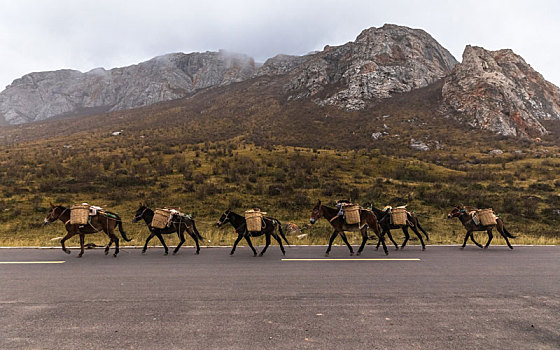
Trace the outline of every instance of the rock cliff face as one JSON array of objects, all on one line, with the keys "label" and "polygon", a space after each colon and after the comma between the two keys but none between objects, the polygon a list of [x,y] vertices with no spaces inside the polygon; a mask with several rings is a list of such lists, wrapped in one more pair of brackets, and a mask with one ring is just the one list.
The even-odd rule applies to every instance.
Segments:
[{"label": "rock cliff face", "polygon": [[463,61],[454,68],[452,73],[446,78],[442,91],[445,113],[466,119],[472,127],[490,130],[498,134],[510,136],[535,137],[548,132],[539,121],[550,119],[560,119],[560,89],[546,80],[520,57],[510,50],[488,51],[479,47],[467,46],[463,54]]},{"label": "rock cliff face", "polygon": [[0,118],[11,124],[26,123],[68,113],[83,113],[89,110],[99,112],[132,108],[183,97],[197,89],[228,84],[250,78],[256,73],[256,67],[253,59],[248,56],[221,52],[214,52],[183,54],[179,53],[164,55],[136,65],[108,70],[100,68],[84,73],[72,70],[31,73],[16,80],[0,94]]},{"label": "rock cliff face", "polygon": [[371,28],[363,31],[355,41],[336,47],[326,47],[322,52],[312,55],[291,73],[291,81],[286,88],[292,99],[314,97],[319,104],[335,105],[349,110],[364,109],[368,101],[374,99],[387,98],[396,93],[408,92],[414,89],[426,86],[446,76],[457,62],[454,57],[428,34],[422,30],[387,24],[380,28]]}]

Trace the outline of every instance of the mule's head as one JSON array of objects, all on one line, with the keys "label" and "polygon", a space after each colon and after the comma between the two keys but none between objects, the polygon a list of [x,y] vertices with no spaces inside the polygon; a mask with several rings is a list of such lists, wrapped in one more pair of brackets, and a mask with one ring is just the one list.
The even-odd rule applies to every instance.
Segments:
[{"label": "mule's head", "polygon": [[313,224],[321,217],[321,202],[319,199],[317,203],[312,210],[310,218],[310,223]]},{"label": "mule's head", "polygon": [[454,208],[448,213],[447,218],[450,219],[461,216],[465,211],[462,207],[458,206],[457,206]]},{"label": "mule's head", "polygon": [[59,219],[59,218],[63,213],[63,212],[67,210],[66,208],[60,205],[56,205],[56,206],[51,203],[51,209],[47,215],[44,219],[43,224],[46,225],[55,221]]},{"label": "mule's head", "polygon": [[216,224],[218,227],[222,227],[225,224],[229,222],[230,222],[230,218],[231,210],[229,209],[227,209],[222,215],[219,220]]},{"label": "mule's head", "polygon": [[132,221],[134,223],[135,223],[143,219],[146,212],[148,208],[145,204],[141,203],[140,202],[139,208],[138,208]]}]

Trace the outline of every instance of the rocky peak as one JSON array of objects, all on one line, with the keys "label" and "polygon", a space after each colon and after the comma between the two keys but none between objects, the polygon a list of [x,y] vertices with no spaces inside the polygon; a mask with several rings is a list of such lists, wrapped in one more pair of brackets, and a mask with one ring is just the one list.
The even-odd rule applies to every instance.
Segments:
[{"label": "rocky peak", "polygon": [[386,24],[382,27],[366,29],[354,41],[338,47],[327,46],[323,51],[311,56],[291,73],[291,81],[286,88],[291,98],[299,98],[314,97],[319,104],[336,105],[350,110],[365,108],[368,101],[392,96],[393,94],[407,92],[414,89],[426,86],[446,76],[457,62],[451,54],[424,31],[390,24]]},{"label": "rocky peak", "polygon": [[253,59],[244,55],[222,51],[199,53],[175,53],[157,57],[136,65],[108,70],[98,68],[85,73],[73,70],[65,70],[31,73],[17,79],[0,94],[0,118],[11,124],[16,124],[40,120],[59,115],[70,113],[78,114],[82,113],[120,110],[142,106],[183,97],[199,89],[228,84],[248,79],[254,75],[257,69]]},{"label": "rocky peak", "polygon": [[446,79],[442,90],[444,109],[446,114],[466,119],[472,127],[486,129],[502,135],[512,136],[535,137],[548,133],[540,121],[548,119],[560,119],[560,89],[546,80],[519,56],[509,49],[494,51],[489,51],[482,48],[468,45],[465,49],[462,63],[456,65],[452,72]]}]

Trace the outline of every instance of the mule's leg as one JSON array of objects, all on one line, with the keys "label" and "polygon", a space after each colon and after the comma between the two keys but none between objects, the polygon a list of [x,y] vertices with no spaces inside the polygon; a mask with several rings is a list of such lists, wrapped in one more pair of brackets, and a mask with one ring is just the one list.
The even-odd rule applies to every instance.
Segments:
[{"label": "mule's leg", "polygon": [[164,256],[167,256],[168,254],[168,247],[165,242],[162,234],[160,233],[156,233],[156,237],[158,238],[164,249]]},{"label": "mule's leg", "polygon": [[[385,232],[395,247],[397,251],[399,248],[399,247],[395,240],[393,238],[391,232],[389,228],[388,227],[385,231]],[[403,246],[404,248],[404,245]]]},{"label": "mule's leg", "polygon": [[385,242],[385,238],[384,235],[381,235],[380,238],[384,251],[385,254],[388,255],[388,250]]},{"label": "mule's leg", "polygon": [[480,248],[483,248],[483,246],[477,242],[474,238],[474,234],[472,230],[470,234],[471,241]]},{"label": "mule's leg", "polygon": [[363,250],[366,244],[368,238],[367,231],[367,227],[365,227],[361,229],[362,239],[362,241],[357,253],[358,256],[362,254],[361,253]]},{"label": "mule's leg", "polygon": [[257,252],[255,248],[254,248],[250,239],[249,235],[246,235],[245,238],[249,246],[253,252],[255,258],[257,256]]},{"label": "mule's leg", "polygon": [[261,252],[258,255],[262,257],[264,253],[265,253],[269,246],[271,242],[271,239],[270,234],[266,233],[265,236],[265,242],[266,242],[265,246]]},{"label": "mule's leg", "polygon": [[462,243],[461,249],[464,249],[466,245],[467,241],[471,234],[471,231],[467,231],[465,236],[463,244]]},{"label": "mule's leg", "polygon": [[110,241],[115,243],[115,250],[113,256],[114,257],[116,258],[120,250],[119,249],[119,238],[115,235],[113,231],[111,229],[108,234],[111,239],[112,240]]},{"label": "mule's leg", "polygon": [[325,256],[328,257],[332,246],[332,244],[334,240],[338,234],[338,231],[335,230],[331,236],[330,238],[328,247],[325,253]]},{"label": "mule's leg", "polygon": [[345,233],[343,232],[340,233],[342,239],[348,248],[350,252],[351,257],[354,253],[352,246],[350,245],[348,241]]},{"label": "mule's leg", "polygon": [[198,237],[194,231],[190,228],[187,228],[187,233],[192,237],[194,241],[196,246],[196,250],[195,254],[199,254],[200,249]]},{"label": "mule's leg", "polygon": [[484,247],[484,249],[487,249],[490,244],[490,242],[491,242],[493,238],[492,229],[488,229],[487,232],[488,236],[488,240]]},{"label": "mule's leg", "polygon": [[113,239],[109,234],[110,241],[109,239],[109,241],[106,247],[105,246],[104,254],[107,255],[108,255],[109,250],[114,240]]},{"label": "mule's leg", "polygon": [[403,235],[404,233],[405,238],[401,246],[401,250],[402,248],[403,250],[407,243],[410,238],[409,231],[408,233],[408,228],[405,226],[403,226],[402,229]]},{"label": "mule's leg", "polygon": [[145,242],[145,244],[142,250],[142,254],[145,254],[147,249],[147,246],[149,242],[149,241],[156,235],[152,232],[148,237]]},{"label": "mule's leg", "polygon": [[284,248],[281,240],[279,236],[278,238],[278,235],[274,234],[273,236],[277,242],[278,242],[283,255],[285,256],[285,250]]},{"label": "mule's leg", "polygon": [[412,226],[411,228],[416,235],[419,239],[421,243],[422,249],[423,250],[425,250],[426,249],[424,241],[420,233],[416,227]]},{"label": "mule's leg", "polygon": [[498,226],[497,228],[499,232],[505,240],[507,244],[510,249],[514,249],[513,248],[508,239],[508,238],[503,229]]},{"label": "mule's leg", "polygon": [[235,251],[237,245],[243,237],[243,235],[239,234],[238,235],[238,236],[233,245],[233,247],[230,253],[230,255],[233,255]]},{"label": "mule's leg", "polygon": [[184,243],[186,240],[184,236],[184,232],[180,230],[180,227],[177,233],[178,237],[179,237],[180,241],[176,248],[174,249],[173,254],[174,255],[176,255],[180,248]]},{"label": "mule's leg", "polygon": [[81,233],[79,234],[80,238],[80,252],[77,257],[80,258],[83,256],[84,252],[85,234]]},{"label": "mule's leg", "polygon": [[77,233],[74,232],[68,232],[65,236],[61,241],[61,245],[62,249],[65,253],[70,254],[70,250],[65,247],[65,241],[72,237]]}]

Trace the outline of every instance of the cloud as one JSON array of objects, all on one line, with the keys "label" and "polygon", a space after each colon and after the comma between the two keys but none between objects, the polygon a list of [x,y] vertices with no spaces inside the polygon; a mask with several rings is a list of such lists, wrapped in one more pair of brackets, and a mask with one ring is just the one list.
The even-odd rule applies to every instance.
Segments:
[{"label": "cloud", "polygon": [[0,4],[0,87],[25,74],[34,71],[69,68],[87,71],[97,67],[110,68],[133,64],[170,52],[216,51],[220,49],[247,54],[261,62],[279,53],[299,55],[331,45],[339,45],[352,40],[364,29],[390,22],[426,30],[459,60],[465,44],[472,44],[491,49],[510,48],[521,55],[550,81],[560,85],[560,72],[554,61],[560,52],[559,25],[560,5],[553,1],[511,1],[506,4],[492,0],[459,2],[437,1],[400,1],[382,2],[350,0],[344,1],[291,0],[251,1],[211,1],[201,2],[164,0],[154,1],[76,1],[64,0],[42,1],[3,0]]}]

